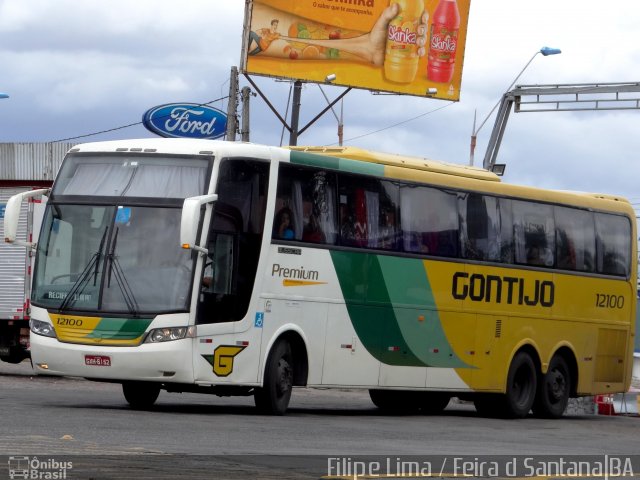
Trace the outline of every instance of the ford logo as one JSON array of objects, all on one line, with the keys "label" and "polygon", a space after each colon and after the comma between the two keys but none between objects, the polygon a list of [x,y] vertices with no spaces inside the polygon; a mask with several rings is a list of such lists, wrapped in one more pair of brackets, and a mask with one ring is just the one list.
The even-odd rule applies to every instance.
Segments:
[{"label": "ford logo", "polygon": [[210,139],[214,139],[222,136],[226,133],[227,115],[223,112],[210,106],[188,103],[177,103],[157,106],[148,110],[143,116],[143,124],[150,131],[164,137]]}]

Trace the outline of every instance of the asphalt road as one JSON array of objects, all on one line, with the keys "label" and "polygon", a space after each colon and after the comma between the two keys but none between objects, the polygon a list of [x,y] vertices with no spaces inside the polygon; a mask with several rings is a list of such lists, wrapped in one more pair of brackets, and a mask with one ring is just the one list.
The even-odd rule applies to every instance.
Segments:
[{"label": "asphalt road", "polygon": [[440,461],[459,456],[487,459],[497,455],[513,456],[640,455],[640,418],[629,416],[570,415],[558,420],[506,420],[481,418],[470,404],[451,403],[442,416],[384,416],[374,407],[365,391],[301,389],[294,392],[288,414],[283,417],[262,416],[255,412],[252,397],[221,398],[207,395],[162,393],[153,411],[134,411],[127,406],[119,385],[92,382],[70,378],[33,376],[29,362],[11,366],[0,362],[0,408],[3,416],[0,434],[0,479],[10,466],[9,456],[35,458],[57,461],[45,465],[46,469],[71,460],[74,467],[66,472],[66,478],[319,478],[324,475],[353,474],[349,470],[358,459],[397,464],[399,459],[412,458],[420,462],[436,457]]}]

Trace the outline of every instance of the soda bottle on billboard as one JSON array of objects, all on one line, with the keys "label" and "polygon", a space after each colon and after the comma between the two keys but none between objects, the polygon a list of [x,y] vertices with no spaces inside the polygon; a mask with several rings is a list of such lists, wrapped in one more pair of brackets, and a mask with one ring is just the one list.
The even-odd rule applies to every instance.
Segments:
[{"label": "soda bottle on billboard", "polygon": [[431,19],[427,73],[428,80],[439,83],[446,83],[451,81],[454,71],[460,21],[460,17],[456,0],[440,0],[440,1]]},{"label": "soda bottle on billboard", "polygon": [[391,0],[391,4],[398,4],[398,12],[395,18],[389,23],[384,62],[384,75],[387,80],[398,83],[411,83],[417,74],[418,64],[418,28],[424,8],[424,0]]}]

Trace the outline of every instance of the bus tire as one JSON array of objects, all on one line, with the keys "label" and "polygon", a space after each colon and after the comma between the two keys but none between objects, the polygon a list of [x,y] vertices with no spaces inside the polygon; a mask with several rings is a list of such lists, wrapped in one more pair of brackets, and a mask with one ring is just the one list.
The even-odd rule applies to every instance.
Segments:
[{"label": "bus tire", "polygon": [[535,400],[533,406],[534,415],[541,418],[560,418],[563,414],[565,410],[570,396],[571,384],[571,376],[569,368],[563,357],[556,355],[551,360],[546,374],[541,376]]},{"label": "bus tire", "polygon": [[137,409],[147,409],[153,406],[159,395],[160,391],[160,386],[150,382],[123,382],[122,386],[124,397],[132,408]]},{"label": "bus tire", "polygon": [[507,378],[507,388],[504,397],[504,415],[508,418],[522,418],[526,417],[535,402],[537,383],[536,366],[530,355],[524,351],[520,351],[514,357],[510,366]]},{"label": "bus tire", "polygon": [[254,398],[257,409],[263,413],[273,415],[283,415],[286,411],[288,407],[292,391],[293,381],[293,359],[291,347],[288,341],[281,339],[275,345],[272,349],[269,355],[265,366],[264,381],[263,387],[255,389]]}]

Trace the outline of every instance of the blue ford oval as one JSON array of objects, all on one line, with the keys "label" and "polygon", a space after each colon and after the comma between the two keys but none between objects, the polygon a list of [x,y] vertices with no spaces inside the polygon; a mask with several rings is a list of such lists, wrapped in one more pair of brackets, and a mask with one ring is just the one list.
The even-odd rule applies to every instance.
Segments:
[{"label": "blue ford oval", "polygon": [[227,115],[223,112],[211,106],[189,103],[173,103],[153,107],[143,114],[143,124],[150,131],[164,137],[183,138],[214,139],[222,136],[226,133]]}]

